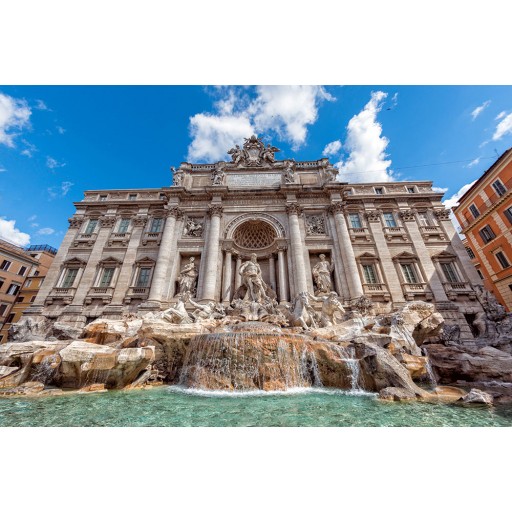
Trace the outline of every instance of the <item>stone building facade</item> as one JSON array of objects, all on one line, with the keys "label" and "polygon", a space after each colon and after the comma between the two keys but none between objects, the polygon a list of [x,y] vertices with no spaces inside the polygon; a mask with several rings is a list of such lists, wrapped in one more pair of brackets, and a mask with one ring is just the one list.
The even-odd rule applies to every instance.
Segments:
[{"label": "stone building facade", "polygon": [[512,311],[512,148],[508,148],[482,175],[459,200],[458,206],[454,208],[454,213],[460,224],[469,255],[483,281],[485,287],[495,295],[500,302],[508,311]]},{"label": "stone building facade", "polygon": [[303,291],[315,296],[335,290],[348,309],[362,294],[371,299],[377,312],[388,312],[410,300],[432,301],[447,320],[462,326],[462,332],[471,337],[468,322],[482,310],[471,284],[481,282],[441,202],[442,195],[432,190],[431,181],[351,184],[336,181],[337,172],[327,159],[312,161],[275,160],[277,150],[254,136],[229,151],[232,161],[209,164],[182,163],[174,173],[173,186],[158,189],[86,191],[83,201],[75,203],[76,212],[69,220],[69,228],[47,277],[33,305],[26,314],[50,318],[80,326],[99,316],[115,318],[125,313],[159,310],[175,303],[180,292],[189,292],[196,302],[216,301],[228,306],[241,283],[240,267],[255,253],[264,280],[274,292],[279,303],[286,304]]}]

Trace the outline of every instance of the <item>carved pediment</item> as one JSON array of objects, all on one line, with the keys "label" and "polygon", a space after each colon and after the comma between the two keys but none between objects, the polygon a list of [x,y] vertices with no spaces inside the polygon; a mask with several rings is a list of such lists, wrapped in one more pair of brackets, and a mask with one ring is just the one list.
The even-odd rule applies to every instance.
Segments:
[{"label": "carved pediment", "polygon": [[87,262],[79,258],[75,257],[72,258],[65,261],[64,261],[63,265],[67,267],[85,267],[87,264]]},{"label": "carved pediment", "polygon": [[145,256],[135,261],[136,265],[142,265],[146,264],[149,265],[153,265],[157,262],[155,260],[147,256]]},{"label": "carved pediment", "polygon": [[437,260],[452,260],[456,259],[456,255],[448,251],[444,250],[440,252],[439,252],[432,256],[432,259]]},{"label": "carved pediment", "polygon": [[106,266],[118,266],[122,265],[122,261],[121,261],[118,259],[111,256],[101,260],[99,263],[99,265]]},{"label": "carved pediment", "polygon": [[412,253],[405,251],[402,252],[392,258],[394,260],[403,260],[407,259],[409,260],[414,259],[414,260],[418,259],[416,255]]},{"label": "carved pediment", "polygon": [[362,260],[378,260],[379,258],[374,254],[368,252],[364,252],[355,259]]}]

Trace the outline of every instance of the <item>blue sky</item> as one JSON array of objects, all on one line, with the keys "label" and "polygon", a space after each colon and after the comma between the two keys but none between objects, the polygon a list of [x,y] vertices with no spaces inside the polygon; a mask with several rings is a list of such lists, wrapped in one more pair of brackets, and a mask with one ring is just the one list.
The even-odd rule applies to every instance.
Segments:
[{"label": "blue sky", "polygon": [[230,159],[224,152],[254,132],[280,148],[277,158],[318,159],[325,155],[340,168],[340,180],[348,181],[433,180],[435,186],[446,189],[447,205],[453,205],[460,190],[478,178],[502,152],[512,145],[512,87],[502,86],[266,86],[246,87],[159,86],[0,86],[0,236],[19,244],[46,243],[58,247],[67,228],[67,220],[74,212],[73,201],[80,201],[86,189],[154,187],[168,186],[171,182],[170,166],[185,161],[200,162]]}]

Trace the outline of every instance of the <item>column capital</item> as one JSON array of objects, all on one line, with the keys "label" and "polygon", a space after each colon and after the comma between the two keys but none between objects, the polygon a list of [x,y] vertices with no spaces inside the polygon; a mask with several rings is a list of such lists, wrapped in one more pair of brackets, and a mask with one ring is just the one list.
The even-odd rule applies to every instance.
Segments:
[{"label": "column capital", "polygon": [[330,213],[334,215],[339,213],[343,214],[345,209],[346,203],[345,201],[334,201],[336,202],[332,202],[328,209]]},{"label": "column capital", "polygon": [[403,210],[398,213],[403,221],[414,221],[416,220],[415,213],[416,215],[416,210],[412,209],[407,209],[409,210]]},{"label": "column capital", "polygon": [[286,251],[287,247],[287,243],[285,242],[278,242],[277,245],[277,250],[278,252],[282,252]]},{"label": "column capital", "polygon": [[147,216],[141,216],[137,215],[133,217],[132,218],[134,227],[144,227],[146,224],[148,219]]},{"label": "column capital", "polygon": [[69,224],[69,228],[78,229],[81,227],[84,219],[83,218],[75,217],[70,217],[68,220]]},{"label": "column capital", "polygon": [[173,217],[177,219],[181,219],[183,216],[183,211],[179,208],[175,206],[173,206],[167,208],[167,217]]},{"label": "column capital", "polygon": [[367,218],[368,222],[379,222],[381,217],[381,211],[379,210],[372,210],[374,211],[369,211],[365,212],[366,220]]},{"label": "column capital", "polygon": [[450,220],[450,215],[451,211],[448,209],[440,209],[438,210],[434,210],[434,214],[437,219],[440,220]]},{"label": "column capital", "polygon": [[100,227],[103,228],[112,228],[117,220],[116,216],[103,216],[99,218],[100,222]]},{"label": "column capital", "polygon": [[212,204],[209,206],[208,213],[211,217],[216,216],[222,217],[223,209],[222,205],[216,204]]},{"label": "column capital", "polygon": [[296,215],[298,216],[302,214],[303,208],[296,202],[292,203],[290,203],[286,205],[286,212],[290,215]]}]

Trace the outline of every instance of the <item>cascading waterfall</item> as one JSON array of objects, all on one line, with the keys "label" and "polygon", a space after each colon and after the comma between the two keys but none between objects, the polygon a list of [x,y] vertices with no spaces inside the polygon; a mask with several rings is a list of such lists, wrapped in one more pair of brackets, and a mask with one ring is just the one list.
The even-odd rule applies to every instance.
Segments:
[{"label": "cascading waterfall", "polygon": [[422,348],[424,354],[426,358],[426,363],[425,367],[427,372],[427,376],[429,380],[431,389],[435,389],[436,388],[438,384],[430,361],[426,347]]},{"label": "cascading waterfall", "polygon": [[200,335],[194,337],[190,342],[179,378],[178,384],[185,387],[215,389],[231,389],[237,391],[256,389],[268,390],[298,388],[321,387],[322,381],[314,351],[305,341],[305,337],[298,334],[283,335],[279,333],[249,332],[226,332]]},{"label": "cascading waterfall", "polygon": [[350,372],[351,386],[350,392],[359,392],[364,390],[359,386],[360,371],[360,364],[359,360],[354,357],[355,356],[354,351],[352,347],[348,350],[341,346],[337,346],[337,350],[339,353],[342,360],[346,365]]}]

